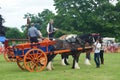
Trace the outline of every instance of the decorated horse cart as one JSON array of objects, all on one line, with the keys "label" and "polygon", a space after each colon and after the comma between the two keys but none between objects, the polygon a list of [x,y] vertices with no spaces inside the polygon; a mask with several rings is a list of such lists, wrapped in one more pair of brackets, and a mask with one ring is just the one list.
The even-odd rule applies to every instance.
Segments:
[{"label": "decorated horse cart", "polygon": [[[56,41],[52,41],[46,38],[46,40],[45,38],[42,42],[34,43],[25,43],[9,46],[8,45],[9,42],[7,40],[5,43],[5,51],[4,55],[6,59],[7,60],[16,61],[18,66],[21,68],[19,69],[26,70],[27,70],[31,72],[35,71],[38,72],[42,71],[46,67],[48,59],[47,56],[49,54],[60,54],[64,53],[71,52],[71,49],[57,50],[53,50],[53,45],[56,44]],[[79,47],[81,48],[77,48],[78,51],[79,49],[79,51],[83,49],[84,48]],[[85,47],[85,49],[88,49],[92,47],[90,47]]]}]

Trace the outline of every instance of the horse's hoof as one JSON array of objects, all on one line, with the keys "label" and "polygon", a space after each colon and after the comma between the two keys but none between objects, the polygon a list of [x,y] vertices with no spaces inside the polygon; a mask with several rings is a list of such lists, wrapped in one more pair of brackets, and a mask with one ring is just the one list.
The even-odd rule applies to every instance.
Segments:
[{"label": "horse's hoof", "polygon": [[73,68],[71,69],[80,69],[80,67],[76,68],[71,67]]},{"label": "horse's hoof", "polygon": [[87,59],[85,61],[86,66],[87,65],[91,65],[90,61]]},{"label": "horse's hoof", "polygon": [[85,63],[85,65],[89,65],[88,66],[92,64],[90,63]]},{"label": "horse's hoof", "polygon": [[67,65],[63,62],[61,62],[61,65],[65,66]]},{"label": "horse's hoof", "polygon": [[80,69],[80,67],[76,67],[75,69]]},{"label": "horse's hoof", "polygon": [[51,71],[53,69],[50,68],[46,68],[47,71]]}]

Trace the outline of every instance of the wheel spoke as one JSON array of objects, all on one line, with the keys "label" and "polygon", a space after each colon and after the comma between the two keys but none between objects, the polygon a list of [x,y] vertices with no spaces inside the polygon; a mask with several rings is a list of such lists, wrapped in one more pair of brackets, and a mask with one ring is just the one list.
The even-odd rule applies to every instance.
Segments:
[{"label": "wheel spoke", "polygon": [[38,53],[35,54],[37,59],[38,56]]},{"label": "wheel spoke", "polygon": [[31,55],[33,54],[29,54],[27,55],[31,57],[31,59],[35,58]]},{"label": "wheel spoke", "polygon": [[38,60],[42,55],[41,52],[38,56]]},{"label": "wheel spoke", "polygon": [[26,65],[31,66],[35,64],[31,61],[27,61],[29,62],[26,62]]},{"label": "wheel spoke", "polygon": [[34,58],[36,58],[36,53],[33,54]]},{"label": "wheel spoke", "polygon": [[26,57],[27,60],[32,60],[32,58],[30,57]]},{"label": "wheel spoke", "polygon": [[21,66],[24,66],[24,64],[25,63],[21,62]]},{"label": "wheel spoke", "polygon": [[38,71],[38,64],[36,67],[36,71]]},{"label": "wheel spoke", "polygon": [[25,70],[23,59],[19,58],[17,60],[17,64],[20,68],[21,70]]},{"label": "wheel spoke", "polygon": [[34,63],[31,67],[31,70],[34,71],[36,67],[36,65]]},{"label": "wheel spoke", "polygon": [[19,62],[22,67],[24,67],[24,63],[23,62]]}]

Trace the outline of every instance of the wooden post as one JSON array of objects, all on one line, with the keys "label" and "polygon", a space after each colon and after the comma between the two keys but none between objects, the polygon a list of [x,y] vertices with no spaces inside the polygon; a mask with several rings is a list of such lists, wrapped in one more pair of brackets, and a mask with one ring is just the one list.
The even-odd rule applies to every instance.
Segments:
[{"label": "wooden post", "polygon": [[29,27],[30,27],[30,22],[31,24],[30,19],[28,16],[27,21],[27,25],[26,36],[28,40],[28,35],[27,35]]}]

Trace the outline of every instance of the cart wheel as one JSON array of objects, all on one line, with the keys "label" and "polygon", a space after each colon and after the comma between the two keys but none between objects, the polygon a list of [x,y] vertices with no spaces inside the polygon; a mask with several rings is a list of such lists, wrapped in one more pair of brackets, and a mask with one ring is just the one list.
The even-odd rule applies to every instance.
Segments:
[{"label": "cart wheel", "polygon": [[27,70],[31,72],[35,71],[38,72],[42,71],[46,66],[47,62],[47,56],[46,55],[42,50],[38,49],[32,49],[30,50],[25,54],[24,59],[24,65]]},{"label": "cart wheel", "polygon": [[16,62],[16,58],[14,57],[14,53],[12,49],[6,48],[4,54],[4,59],[8,62]]},{"label": "cart wheel", "polygon": [[24,66],[24,62],[23,58],[19,58],[21,57],[17,58],[17,64],[21,70],[26,70]]}]

